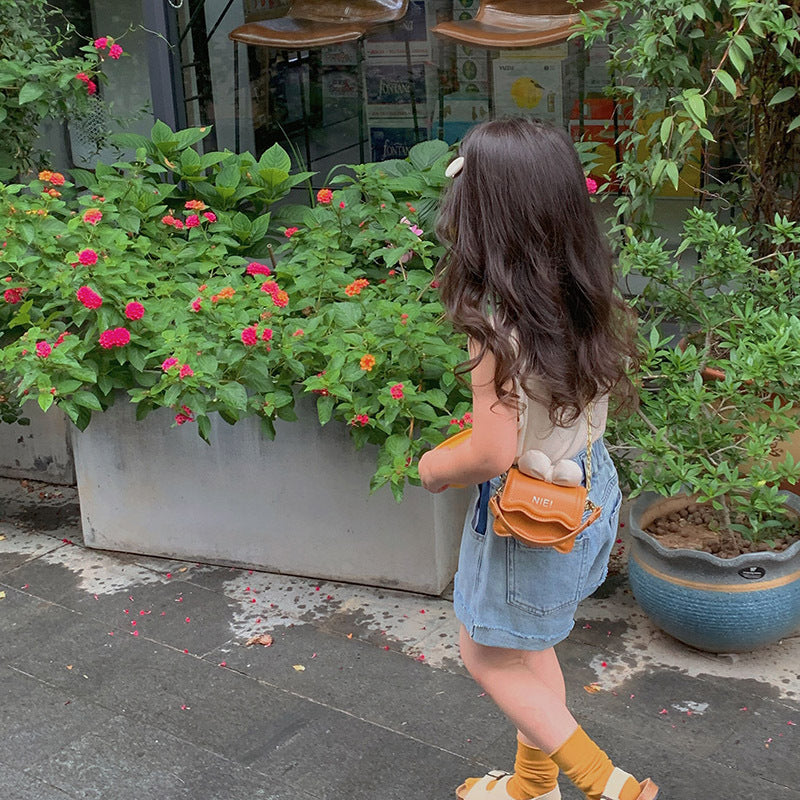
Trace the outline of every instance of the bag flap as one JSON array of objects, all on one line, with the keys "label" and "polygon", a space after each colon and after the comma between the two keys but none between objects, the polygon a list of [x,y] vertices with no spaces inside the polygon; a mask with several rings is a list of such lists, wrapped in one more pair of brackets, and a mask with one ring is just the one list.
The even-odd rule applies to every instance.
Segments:
[{"label": "bag flap", "polygon": [[587,492],[584,486],[562,486],[531,478],[513,467],[509,472],[503,492],[499,499],[501,508],[506,512],[521,512],[535,520],[544,522],[555,521],[564,525],[569,529],[573,529],[580,525],[585,508]]}]

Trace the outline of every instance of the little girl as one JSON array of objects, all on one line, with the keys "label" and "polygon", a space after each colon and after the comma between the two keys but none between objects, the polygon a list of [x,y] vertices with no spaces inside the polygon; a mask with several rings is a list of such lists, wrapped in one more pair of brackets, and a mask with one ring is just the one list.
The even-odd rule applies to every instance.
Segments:
[{"label": "little girl", "polygon": [[[453,180],[443,201],[437,232],[450,247],[440,267],[441,298],[455,327],[467,333],[470,359],[462,367],[471,374],[474,428],[466,443],[425,453],[418,466],[422,485],[436,493],[453,483],[480,485],[465,522],[454,592],[455,613],[461,622],[459,651],[468,670],[519,730],[514,775],[497,771],[467,781],[455,792],[460,800],[560,800],[557,776],[560,769],[591,800],[654,800],[659,790],[651,780],[640,781],[618,768],[578,724],[566,706],[564,679],[553,647],[569,635],[578,603],[593,592],[605,578],[608,558],[616,535],[621,497],[616,470],[603,442],[609,395],[629,389],[624,365],[633,352],[630,318],[615,291],[611,253],[595,222],[582,168],[566,132],[534,120],[508,119],[479,124],[464,138],[459,156],[447,170]],[[569,554],[550,547],[531,547],[495,534],[488,502],[510,465],[538,464],[539,477],[573,475],[574,484],[585,484],[588,440],[592,440],[590,500],[603,508],[600,518],[578,536]]]}]

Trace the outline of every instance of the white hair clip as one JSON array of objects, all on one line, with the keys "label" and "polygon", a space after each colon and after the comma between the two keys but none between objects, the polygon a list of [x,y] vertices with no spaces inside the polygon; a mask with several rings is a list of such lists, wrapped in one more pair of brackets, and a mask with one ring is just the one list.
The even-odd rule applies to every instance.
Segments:
[{"label": "white hair clip", "polygon": [[449,164],[445,171],[445,176],[449,178],[453,178],[459,174],[463,167],[465,160],[463,156],[458,156]]}]

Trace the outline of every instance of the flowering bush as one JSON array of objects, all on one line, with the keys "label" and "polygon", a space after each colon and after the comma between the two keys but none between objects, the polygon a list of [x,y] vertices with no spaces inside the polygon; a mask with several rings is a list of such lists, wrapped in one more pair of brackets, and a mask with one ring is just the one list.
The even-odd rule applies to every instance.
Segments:
[{"label": "flowering bush", "polygon": [[0,179],[9,179],[31,168],[38,124],[45,117],[61,120],[76,117],[96,106],[99,81],[105,80],[101,64],[106,58],[117,59],[122,55],[122,47],[109,36],[81,46],[75,55],[67,55],[69,37],[76,33],[70,24],[64,33],[53,27],[50,18],[60,12],[43,0],[32,0],[23,4],[10,0],[0,0]]},{"label": "flowering bush", "polygon": [[[294,419],[294,397],[303,392],[315,395],[321,424],[335,418],[349,425],[357,447],[369,442],[381,446],[373,487],[389,482],[399,498],[406,477],[417,478],[415,457],[464,422],[470,408],[452,370],[465,356],[463,342],[444,322],[431,271],[441,252],[413,204],[442,180],[449,149],[445,143],[425,143],[411,153],[419,161],[354,167],[356,178],[341,177],[309,207],[289,207],[279,227],[268,209],[309,173],[290,174],[290,159],[278,145],[256,160],[250,154],[198,153],[191,147],[206,134],[205,128],[174,132],[159,121],[149,139],[125,133],[115,138],[119,145],[136,151],[135,159],[72,172],[70,178],[46,171],[28,185],[0,186],[0,215],[5,220],[0,258],[3,301],[0,305],[0,366],[21,402],[35,398],[44,410],[57,403],[81,430],[123,390],[137,406],[138,419],[159,406],[173,409],[177,426],[196,422],[199,434],[208,440],[212,411],[231,423],[253,413],[261,417],[264,431],[273,437],[275,418]],[[407,164],[417,183],[392,184],[400,163]]]}]

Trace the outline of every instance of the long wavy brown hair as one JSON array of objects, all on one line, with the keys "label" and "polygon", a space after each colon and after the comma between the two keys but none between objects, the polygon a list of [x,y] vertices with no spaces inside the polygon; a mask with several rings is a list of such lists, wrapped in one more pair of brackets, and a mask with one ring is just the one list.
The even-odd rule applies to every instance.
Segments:
[{"label": "long wavy brown hair", "polygon": [[[568,427],[591,401],[607,393],[630,398],[626,366],[635,356],[631,313],[616,291],[612,253],[595,220],[580,160],[566,131],[536,120],[512,118],[483,123],[469,130],[459,149],[465,164],[443,196],[436,234],[449,247],[438,268],[441,298],[451,321],[481,347],[477,356],[458,367],[459,375],[471,371],[489,350],[496,356],[495,390],[502,403],[515,404],[519,398],[513,385],[548,405],[552,424]],[[531,383],[533,378],[548,390],[548,397],[538,397]]]}]

